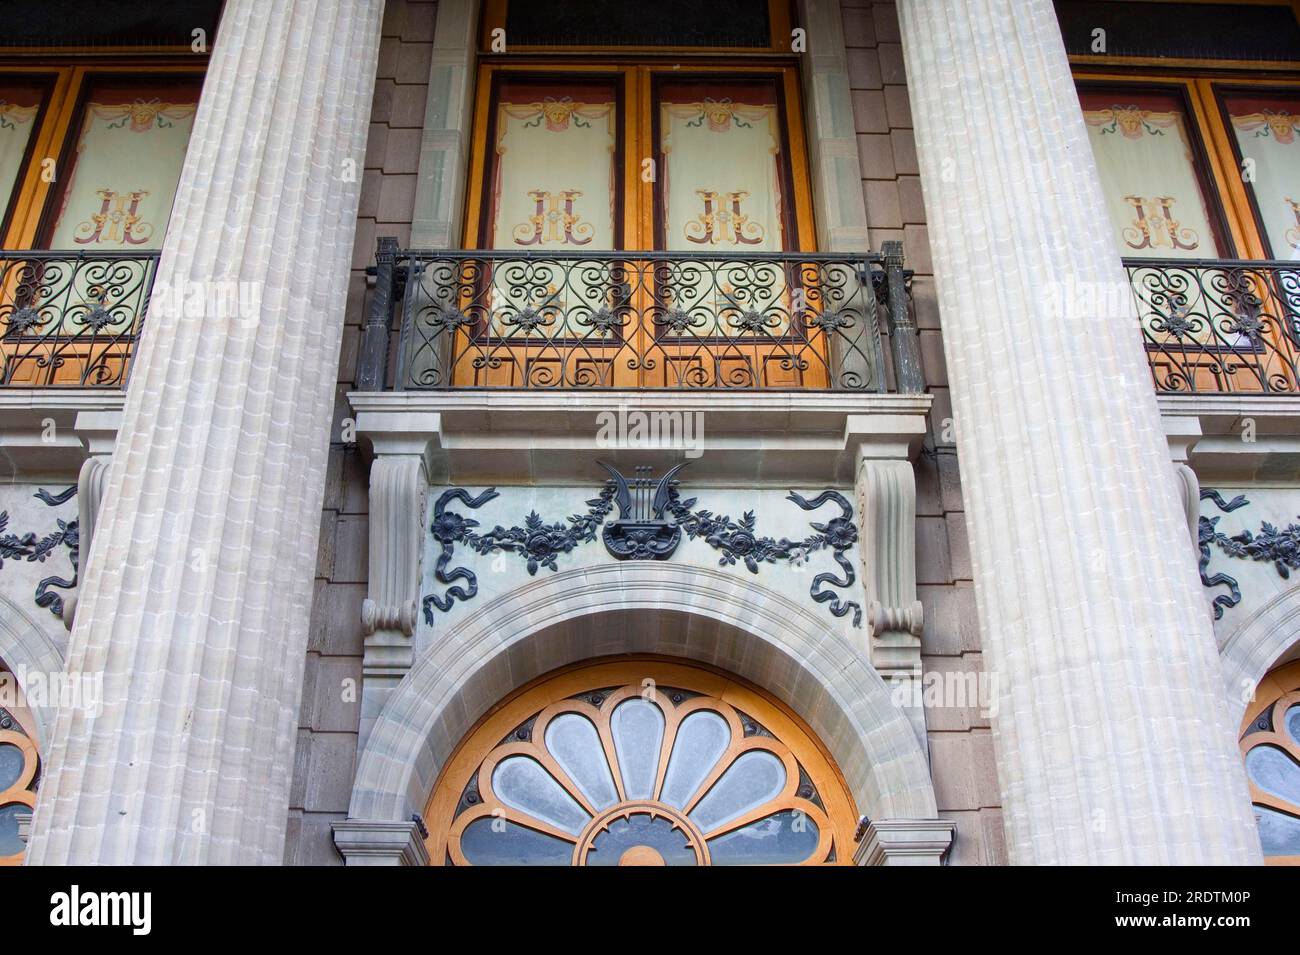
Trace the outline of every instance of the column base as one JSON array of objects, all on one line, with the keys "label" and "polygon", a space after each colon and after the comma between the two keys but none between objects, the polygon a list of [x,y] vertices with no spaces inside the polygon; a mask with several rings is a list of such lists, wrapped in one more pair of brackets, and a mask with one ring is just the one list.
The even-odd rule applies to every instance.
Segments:
[{"label": "column base", "polygon": [[939,866],[952,841],[956,826],[953,821],[941,819],[893,819],[876,821],[869,823],[854,855],[855,864],[862,866]]},{"label": "column base", "polygon": [[331,827],[335,844],[348,866],[425,866],[429,864],[429,857],[420,828],[415,821],[370,821],[349,819],[342,822],[336,822]]}]

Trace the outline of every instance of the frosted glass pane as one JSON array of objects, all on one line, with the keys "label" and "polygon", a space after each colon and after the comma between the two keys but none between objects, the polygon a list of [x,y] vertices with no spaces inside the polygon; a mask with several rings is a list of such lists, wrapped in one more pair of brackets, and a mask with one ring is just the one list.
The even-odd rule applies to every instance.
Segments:
[{"label": "frosted glass pane", "polygon": [[0,790],[4,790],[15,784],[21,776],[25,762],[24,754],[17,746],[7,744],[0,744]]},{"label": "frosted glass pane", "polygon": [[480,818],[467,826],[460,840],[461,850],[472,865],[515,865],[562,866],[572,864],[573,845],[557,838],[498,818]]},{"label": "frosted glass pane", "polygon": [[705,834],[774,798],[783,790],[786,779],[785,766],[774,754],[761,750],[752,750],[743,754],[731,765],[689,815]]},{"label": "frosted glass pane", "polygon": [[701,710],[688,715],[678,729],[666,774],[661,800],[677,808],[683,808],[702,784],[730,743],[730,729],[725,719],[715,712]]},{"label": "frosted glass pane", "polygon": [[1234,95],[1225,99],[1233,132],[1243,161],[1251,163],[1253,175],[1242,179],[1255,198],[1255,205],[1271,250],[1271,257],[1277,259],[1300,260],[1300,192],[1296,187],[1300,174],[1300,98],[1292,97]]},{"label": "frosted glass pane", "polygon": [[749,824],[708,842],[712,863],[716,865],[756,865],[795,864],[808,859],[819,843],[819,828],[806,814],[793,810],[787,810]]},{"label": "frosted glass pane", "polygon": [[1206,198],[1183,104],[1176,95],[1135,91],[1084,91],[1080,92],[1084,119],[1099,171],[1106,210],[1112,222],[1117,247],[1123,255],[1146,257],[1212,258],[1220,254],[1210,206]]},{"label": "frosted glass pane", "polygon": [[1245,761],[1249,776],[1260,789],[1300,806],[1300,766],[1283,751],[1274,747],[1265,745],[1256,747],[1248,752]]},{"label": "frosted glass pane", "polygon": [[619,704],[611,718],[611,728],[626,794],[630,799],[647,799],[652,797],[665,725],[664,717],[658,706],[638,697]]},{"label": "frosted glass pane", "polygon": [[197,107],[192,93],[186,92],[173,99],[154,97],[148,99],[107,93],[86,104],[77,144],[77,158],[50,241],[50,248],[102,250],[159,249],[164,238]]},{"label": "frosted glass pane", "polygon": [[31,135],[36,125],[36,119],[40,106],[41,92],[37,89],[6,88],[0,89],[0,211],[8,207],[14,190],[19,180]]},{"label": "frosted glass pane", "polygon": [[1256,805],[1254,809],[1263,849],[1265,855],[1300,855],[1300,819],[1268,808]]},{"label": "frosted glass pane", "polygon": [[554,718],[546,728],[545,741],[548,751],[591,804],[601,810],[617,801],[616,790],[597,730],[589,720],[577,714],[567,713]]},{"label": "frosted glass pane", "polygon": [[510,756],[500,762],[493,771],[492,784],[493,790],[503,803],[576,836],[590,819],[583,809],[536,760],[523,756]]},{"label": "frosted glass pane", "polygon": [[23,851],[25,846],[18,834],[18,816],[33,811],[25,804],[14,803],[0,807],[0,856],[13,855]]}]

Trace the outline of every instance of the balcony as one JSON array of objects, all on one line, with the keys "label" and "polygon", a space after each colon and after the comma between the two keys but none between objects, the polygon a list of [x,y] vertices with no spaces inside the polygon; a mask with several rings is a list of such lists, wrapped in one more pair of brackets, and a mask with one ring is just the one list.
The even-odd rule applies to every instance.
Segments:
[{"label": "balcony", "polygon": [[101,252],[19,251],[0,254],[0,388],[59,388],[124,389],[134,346],[140,334],[158,260],[158,252],[128,253]]},{"label": "balcony", "polygon": [[1163,394],[1232,394],[1249,396],[1300,395],[1300,263],[1279,261],[1125,259],[1156,392]]},{"label": "balcony", "polygon": [[[881,393],[893,381],[899,392],[924,391],[900,243],[888,243],[884,254],[828,255],[798,253],[701,256],[653,252],[569,253],[397,250],[395,240],[382,239],[375,269],[376,290],[361,341],[358,391],[414,391],[504,389],[820,390]],[[393,315],[397,315],[395,355],[389,356]],[[884,357],[887,338],[892,362]]]}]

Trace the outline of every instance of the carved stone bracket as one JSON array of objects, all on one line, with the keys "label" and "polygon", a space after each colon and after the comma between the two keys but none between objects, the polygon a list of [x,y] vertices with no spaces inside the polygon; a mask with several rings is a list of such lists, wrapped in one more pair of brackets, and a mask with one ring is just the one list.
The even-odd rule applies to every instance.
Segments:
[{"label": "carved stone bracket", "polygon": [[910,461],[865,458],[860,462],[857,480],[858,507],[863,527],[861,552],[864,586],[867,598],[871,662],[886,680],[894,676],[909,676],[920,667],[920,636],[923,624],[922,606],[917,598],[915,567],[915,477]]},{"label": "carved stone bracket", "polygon": [[428,475],[424,453],[377,453],[371,467],[369,507],[369,574],[367,596],[362,605],[361,616],[364,634],[361,740],[362,744],[389,694],[409,670],[414,660],[413,640],[418,614],[423,521]]},{"label": "carved stone bracket", "polygon": [[[120,418],[120,411],[83,411],[77,415],[75,429],[90,455],[83,463],[79,472],[77,489],[79,542],[78,549],[78,579],[84,579],[91,554],[91,547],[109,478],[110,469]],[[63,599],[62,617],[65,626],[70,632],[74,623],[79,591],[75,589]]]},{"label": "carved stone bracket", "polygon": [[890,819],[870,822],[864,820],[861,838],[855,854],[855,862],[861,866],[938,866],[951,845],[957,825],[950,819]]},{"label": "carved stone bracket", "polygon": [[427,834],[418,818],[410,821],[373,821],[350,819],[333,823],[332,832],[335,844],[348,866],[425,866],[429,864],[429,856],[423,840]]}]

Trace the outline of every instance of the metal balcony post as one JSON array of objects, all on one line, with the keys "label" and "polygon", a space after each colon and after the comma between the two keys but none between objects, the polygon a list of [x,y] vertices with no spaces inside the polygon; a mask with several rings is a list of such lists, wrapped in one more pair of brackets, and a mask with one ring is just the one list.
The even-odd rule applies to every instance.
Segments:
[{"label": "metal balcony post", "polygon": [[881,243],[886,273],[889,336],[898,393],[924,393],[926,385],[919,352],[918,331],[909,309],[908,274],[905,268],[902,241],[893,240]]},{"label": "metal balcony post", "polygon": [[378,391],[384,390],[393,302],[394,271],[398,242],[395,237],[380,237],[377,242],[376,263],[374,267],[375,287],[362,331],[354,383],[359,392]]}]

